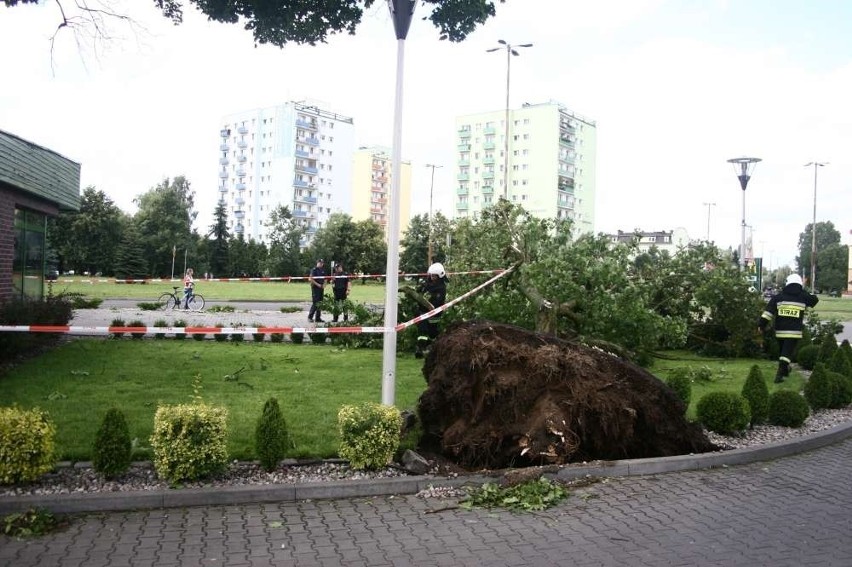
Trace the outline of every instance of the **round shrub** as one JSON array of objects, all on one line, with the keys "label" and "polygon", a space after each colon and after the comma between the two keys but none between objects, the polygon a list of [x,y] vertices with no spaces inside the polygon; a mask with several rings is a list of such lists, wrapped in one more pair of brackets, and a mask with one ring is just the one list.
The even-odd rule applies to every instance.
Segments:
[{"label": "round shrub", "polygon": [[728,434],[743,430],[749,425],[751,414],[748,402],[741,394],[733,392],[711,392],[702,397],[699,401],[696,408],[697,416],[701,423],[709,430],[721,434]]},{"label": "round shrub", "polygon": [[390,463],[400,442],[400,431],[402,420],[399,410],[395,407],[369,402],[354,406],[342,406],[338,413],[338,429],[341,441],[340,448],[340,457],[349,460],[352,469],[378,469]]},{"label": "round shrub", "polygon": [[[129,322],[128,327],[146,328],[146,324],[142,321],[137,319]],[[141,339],[145,336],[145,332],[135,332],[131,334],[133,339]]]},{"label": "round shrub", "polygon": [[269,472],[274,471],[281,460],[285,457],[289,442],[289,436],[286,422],[280,409],[277,399],[273,397],[265,402],[262,413],[257,422],[255,432],[255,450],[262,467]]},{"label": "round shrub", "polygon": [[107,411],[96,435],[93,451],[93,468],[108,478],[115,478],[125,473],[131,464],[132,444],[128,425],[123,413],[114,407]]},{"label": "round shrub", "polygon": [[271,333],[270,336],[270,342],[275,343],[280,343],[282,342],[284,338],[284,334],[282,333]]},{"label": "round shrub", "polygon": [[692,382],[690,376],[684,372],[673,372],[666,381],[667,386],[673,390],[686,406],[688,406],[691,400],[692,388]]},{"label": "round shrub", "polygon": [[831,407],[834,396],[835,382],[833,375],[828,371],[822,362],[818,362],[815,367],[804,387],[804,396],[811,408],[815,410],[824,409]]},{"label": "round shrub", "polygon": [[768,419],[770,424],[787,427],[793,427],[797,428],[801,426],[807,418],[809,414],[808,402],[797,392],[790,390],[778,390],[770,395],[769,402],[769,414]]},{"label": "round shrub", "polygon": [[842,348],[838,348],[834,353],[827,365],[827,368],[831,371],[847,376],[852,376],[852,361],[849,360],[846,353]]},{"label": "round shrub", "polygon": [[47,413],[39,409],[24,410],[17,407],[0,408],[0,484],[10,484],[33,481],[53,468],[55,463],[54,454],[55,427]]},{"label": "round shrub", "polygon": [[316,344],[325,344],[328,337],[328,333],[322,333],[315,332],[311,333],[308,333],[311,343]]},{"label": "round shrub", "polygon": [[305,334],[301,332],[294,332],[290,333],[290,339],[293,344],[302,344],[304,341]]},{"label": "round shrub", "polygon": [[837,409],[847,407],[852,401],[852,376],[836,372],[828,371],[834,386],[831,407]]},{"label": "round shrub", "polygon": [[813,370],[816,363],[819,352],[819,346],[811,344],[802,347],[798,350],[797,359],[798,364],[807,370]]},{"label": "round shrub", "polygon": [[766,382],[759,366],[753,365],[750,370],[749,375],[743,387],[742,392],[743,397],[748,401],[751,412],[751,420],[750,425],[760,424],[765,422],[768,418],[769,392]]},{"label": "round shrub", "polygon": [[150,441],[154,456],[153,463],[159,477],[173,483],[196,480],[218,473],[227,468],[228,459],[227,448],[227,409],[219,407],[211,406],[202,403],[176,405],[162,405],[157,408],[154,419],[154,428]]}]

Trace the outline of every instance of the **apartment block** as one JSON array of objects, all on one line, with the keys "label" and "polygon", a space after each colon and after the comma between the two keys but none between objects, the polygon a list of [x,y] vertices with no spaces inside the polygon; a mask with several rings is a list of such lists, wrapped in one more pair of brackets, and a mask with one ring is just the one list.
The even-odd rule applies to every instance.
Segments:
[{"label": "apartment block", "polygon": [[281,105],[232,114],[222,118],[220,130],[219,193],[227,208],[229,228],[234,234],[242,234],[248,239],[267,242],[266,222],[271,211],[279,205],[286,205],[308,231],[302,244],[307,245],[315,232],[324,225],[331,213],[351,211],[352,153],[354,149],[354,119],[320,108],[315,104],[291,101]]},{"label": "apartment block", "polygon": [[456,118],[457,167],[456,172],[457,185],[453,209],[455,217],[475,217],[484,209],[505,198],[540,218],[567,218],[573,220],[578,233],[594,232],[596,179],[596,123],[580,116],[556,101],[537,104],[524,104],[521,108],[468,115]]},{"label": "apartment block", "polygon": [[[384,227],[386,240],[390,218],[392,175],[391,149],[380,147],[362,147],[354,152],[352,170],[352,210],[351,215],[355,221],[371,219]],[[403,161],[400,167],[400,226],[399,237],[407,229],[411,210],[411,182],[412,178],[411,163]]]}]

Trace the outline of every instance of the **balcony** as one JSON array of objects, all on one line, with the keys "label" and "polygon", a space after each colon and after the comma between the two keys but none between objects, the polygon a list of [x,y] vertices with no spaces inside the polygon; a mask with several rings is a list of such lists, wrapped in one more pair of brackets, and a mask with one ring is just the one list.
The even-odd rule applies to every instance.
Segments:
[{"label": "balcony", "polygon": [[294,187],[299,187],[304,188],[308,187],[308,182],[297,179],[294,179],[293,184]]},{"label": "balcony", "polygon": [[460,159],[457,165],[462,166],[468,166],[470,165],[470,161],[467,159]]},{"label": "balcony", "polygon": [[317,125],[315,121],[309,121],[302,119],[297,119],[295,122],[296,126],[305,129],[313,130],[317,130]]},{"label": "balcony", "polygon": [[471,135],[471,131],[468,129],[460,129],[458,132],[460,138],[464,139],[468,139]]},{"label": "balcony", "polygon": [[229,161],[227,157],[224,157],[219,160],[220,165],[224,166],[228,165]]},{"label": "balcony", "polygon": [[247,161],[247,157],[246,156],[241,154],[237,157],[237,161],[240,163],[243,163]]},{"label": "balcony", "polygon": [[482,177],[484,179],[493,179],[494,177],[494,172],[492,171],[485,171],[487,172],[483,172]]},{"label": "balcony", "polygon": [[488,186],[483,186],[481,189],[481,193],[484,195],[488,195],[493,194],[494,191],[493,186],[487,185]]},{"label": "balcony", "polygon": [[371,213],[376,214],[384,214],[384,210],[381,208],[371,208],[370,211]]},{"label": "balcony", "polygon": [[317,203],[317,199],[318,198],[309,196],[307,197],[303,197],[302,200],[307,203],[315,204]]},{"label": "balcony", "polygon": [[301,150],[295,150],[295,155],[296,157],[305,158],[309,158],[310,154],[308,152]]},{"label": "balcony", "polygon": [[469,207],[468,203],[466,202],[462,203],[457,203],[456,207],[458,211],[459,210],[467,210]]},{"label": "balcony", "polygon": [[307,218],[308,214],[308,212],[303,210],[294,210],[293,212],[293,216],[297,218]]},{"label": "balcony", "polygon": [[235,219],[239,220],[243,220],[245,216],[245,212],[242,210],[236,210],[235,212],[234,210],[234,215]]},{"label": "balcony", "polygon": [[304,143],[305,143],[312,146],[318,146],[320,142],[318,138],[313,137],[309,137],[304,139]]},{"label": "balcony", "polygon": [[244,191],[246,188],[246,184],[244,183],[237,183],[236,186],[235,186],[238,191]]},{"label": "balcony", "polygon": [[495,142],[491,141],[487,141],[483,143],[483,148],[487,150],[492,150],[496,148],[496,146]]},{"label": "balcony", "polygon": [[234,226],[234,230],[236,234],[242,234],[244,231],[244,226],[240,223],[239,223]]},{"label": "balcony", "polygon": [[468,189],[465,187],[458,187],[457,190],[457,195],[467,195],[468,193]]},{"label": "balcony", "polygon": [[495,163],[495,158],[491,157],[485,157],[487,158],[483,158],[483,163],[486,165],[494,165]]},{"label": "balcony", "polygon": [[575,141],[573,137],[569,136],[560,135],[559,139],[559,143],[568,147],[572,147],[573,148],[575,144]]},{"label": "balcony", "polygon": [[487,127],[483,129],[483,133],[487,135],[490,134],[492,135],[497,133],[496,128],[492,126],[493,127]]},{"label": "balcony", "polygon": [[229,176],[228,172],[226,171],[220,171],[219,173],[219,177],[223,179],[227,179]]},{"label": "balcony", "polygon": [[238,148],[242,149],[246,149],[248,146],[247,142],[243,140],[240,140],[237,144]]},{"label": "balcony", "polygon": [[248,133],[248,128],[244,126],[241,126],[237,128],[237,132],[241,135],[244,135]]},{"label": "balcony", "polygon": [[219,187],[219,192],[220,192],[224,194],[228,192],[228,188],[226,186],[223,186]]},{"label": "balcony", "polygon": [[238,197],[235,199],[235,203],[238,207],[242,207],[245,203],[245,202],[244,198],[240,197]]},{"label": "balcony", "polygon": [[471,144],[467,143],[462,143],[457,146],[458,150],[463,151],[470,151],[471,149]]},{"label": "balcony", "polygon": [[220,145],[220,151],[227,152],[229,149],[229,145],[226,143],[224,143]]},{"label": "balcony", "polygon": [[457,179],[460,181],[468,181],[469,179],[469,174],[465,173],[460,173],[459,175],[458,173]]},{"label": "balcony", "polygon": [[309,173],[310,174],[314,174],[314,175],[318,173],[318,169],[315,167],[313,167],[305,165],[296,164],[295,166],[296,170]]},{"label": "balcony", "polygon": [[243,177],[246,175],[246,171],[243,169],[237,169],[235,173],[237,174],[235,175],[239,177]]},{"label": "balcony", "polygon": [[385,204],[388,202],[387,198],[372,198],[370,202],[372,203]]}]

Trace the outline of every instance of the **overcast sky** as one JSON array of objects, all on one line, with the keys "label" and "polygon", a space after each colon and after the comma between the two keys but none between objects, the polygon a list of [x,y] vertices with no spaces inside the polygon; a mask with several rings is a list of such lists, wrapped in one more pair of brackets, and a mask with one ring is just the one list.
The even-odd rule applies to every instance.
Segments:
[{"label": "overcast sky", "polygon": [[[512,59],[511,105],[555,100],[598,123],[596,232],[686,229],[692,238],[706,238],[709,223],[710,238],[722,247],[739,246],[743,195],[728,159],[745,155],[762,158],[746,191],[746,223],[753,228],[755,253],[773,267],[794,263],[799,235],[813,218],[814,174],[803,165],[814,160],[831,163],[819,170],[816,220],[833,222],[846,243],[851,242],[852,118],[852,3],[845,0],[594,0],[510,0],[497,7],[498,15],[460,44],[441,42],[430,22],[419,20],[429,6],[419,6],[405,48],[402,158],[413,163],[413,214],[429,212],[430,163],[444,165],[435,174],[434,208],[449,215],[455,186],[455,116],[505,107],[506,52],[485,53],[500,40],[535,44]],[[60,17],[55,3],[0,9],[0,128],[59,152],[82,164],[82,184],[104,190],[123,210],[134,212],[133,199],[168,176],[186,175],[197,192],[200,230],[209,226],[217,194],[219,123],[223,115],[304,98],[318,101],[327,109],[354,117],[357,145],[391,145],[397,46],[385,2],[380,1],[366,14],[356,36],[337,36],[320,46],[255,47],[251,34],[239,25],[212,24],[188,6],[182,26],[172,26],[149,2],[117,0],[112,5],[143,23],[145,30],[111,25],[112,42],[94,44],[66,30],[59,33],[52,58],[49,39]]]}]

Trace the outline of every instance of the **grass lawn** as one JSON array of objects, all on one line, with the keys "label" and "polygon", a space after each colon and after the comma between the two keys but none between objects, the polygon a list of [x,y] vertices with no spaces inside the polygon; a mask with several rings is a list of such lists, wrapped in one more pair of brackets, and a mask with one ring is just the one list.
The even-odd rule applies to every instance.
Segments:
[{"label": "grass lawn", "polygon": [[[296,301],[309,302],[311,298],[309,285],[305,282],[207,282],[199,279],[196,283],[196,291],[205,297],[206,301],[256,300],[261,301]],[[61,277],[52,286],[52,292],[56,294],[64,292],[79,293],[91,298],[123,298],[149,302],[155,301],[163,292],[170,292],[173,285],[182,285],[180,281],[142,284],[118,284],[111,282],[100,282],[76,278],[71,282],[65,281],[69,278]],[[353,281],[350,296],[352,302],[384,304],[385,294],[385,286],[373,280],[363,284],[359,281]],[[331,295],[331,289],[327,285],[326,292]]]},{"label": "grass lawn", "polygon": [[824,296],[819,296],[819,302],[815,308],[815,311],[819,316],[821,320],[836,319],[842,321],[852,321],[852,298],[837,298]]},{"label": "grass lawn", "polygon": [[[49,412],[57,427],[57,447],[60,460],[90,460],[91,446],[103,415],[113,405],[124,412],[136,443],[135,459],[149,459],[153,417],[158,404],[188,403],[192,400],[194,376],[200,375],[203,401],[228,408],[229,454],[234,459],[253,459],[253,431],[265,401],[274,395],[279,401],[295,445],[291,457],[334,457],[338,452],[337,412],[342,405],[381,400],[382,350],[347,350],[328,345],[280,343],[220,343],[212,341],[139,340],[123,339],[79,338],[19,365],[0,378],[0,406],[39,407]],[[768,360],[703,358],[687,352],[669,352],[651,368],[652,373],[664,380],[676,367],[708,368],[712,373],[712,380],[695,383],[687,416],[694,420],[697,401],[710,390],[740,391],[753,364],[759,364],[771,392],[779,388],[799,390],[804,382],[795,372],[782,386],[772,383],[777,363]],[[421,373],[422,361],[402,352],[397,359],[396,407],[413,410],[426,385]]]},{"label": "grass lawn", "polygon": [[[191,402],[194,376],[200,375],[204,402],[228,408],[229,454],[234,459],[253,459],[254,428],[267,398],[277,397],[295,445],[291,457],[334,457],[338,452],[337,413],[341,405],[381,400],[382,350],[343,350],[333,346],[260,343],[228,343],[164,340],[76,339],[19,366],[0,378],[0,406],[39,407],[49,412],[57,427],[57,447],[59,459],[84,460],[91,458],[91,446],[104,414],[113,405],[124,412],[137,448],[133,458],[146,459],[151,457],[149,440],[157,405]],[[422,361],[401,353],[397,360],[395,405],[400,409],[414,409],[426,383],[421,373]]]}]

